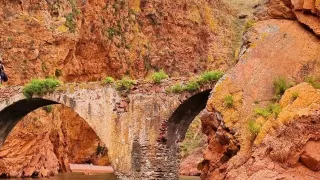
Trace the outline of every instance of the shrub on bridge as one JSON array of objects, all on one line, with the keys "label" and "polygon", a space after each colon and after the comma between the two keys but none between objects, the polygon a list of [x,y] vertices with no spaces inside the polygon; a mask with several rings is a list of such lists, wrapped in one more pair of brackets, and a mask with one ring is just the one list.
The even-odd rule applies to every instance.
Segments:
[{"label": "shrub on bridge", "polygon": [[136,85],[136,81],[131,79],[128,77],[123,77],[122,79],[117,81],[116,84],[116,88],[119,90],[127,90],[131,89],[131,88],[135,83]]},{"label": "shrub on bridge", "polygon": [[101,82],[104,84],[109,84],[114,83],[114,79],[111,77],[107,77]]},{"label": "shrub on bridge", "polygon": [[34,79],[30,82],[24,86],[23,91],[23,95],[27,98],[31,98],[35,95],[44,95],[45,93],[52,92],[60,85],[61,85],[61,82],[59,80],[52,78],[47,78],[45,79]]},{"label": "shrub on bridge", "polygon": [[210,72],[206,72],[202,74],[201,74],[198,80],[199,83],[202,84],[210,82],[217,81],[224,75],[224,73],[219,71],[208,71]]},{"label": "shrub on bridge", "polygon": [[184,87],[184,90],[191,92],[196,91],[200,89],[200,86],[198,82],[194,81],[192,81],[188,82]]},{"label": "shrub on bridge", "polygon": [[169,76],[162,70],[158,71],[160,72],[156,72],[151,75],[151,77],[154,83],[158,83],[158,84],[163,80],[169,78]]},{"label": "shrub on bridge", "polygon": [[169,88],[169,92],[176,93],[180,93],[184,91],[185,91],[185,87],[181,84],[176,84],[174,85]]}]

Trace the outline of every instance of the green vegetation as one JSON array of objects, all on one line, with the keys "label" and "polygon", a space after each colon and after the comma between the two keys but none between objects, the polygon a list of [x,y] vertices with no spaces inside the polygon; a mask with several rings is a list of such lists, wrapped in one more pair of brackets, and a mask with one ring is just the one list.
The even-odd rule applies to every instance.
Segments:
[{"label": "green vegetation", "polygon": [[244,26],[244,30],[245,32],[252,27],[253,27],[254,23],[255,23],[253,19],[251,19],[247,21],[246,22]]},{"label": "green vegetation", "polygon": [[154,83],[159,83],[157,84],[162,83],[160,82],[164,79],[166,79],[170,77],[162,70],[158,71],[160,72],[156,72],[151,75],[151,77]]},{"label": "green vegetation", "polygon": [[175,93],[180,93],[184,91],[185,89],[183,85],[179,83],[180,84],[176,84],[170,87],[169,90],[170,92]]},{"label": "green vegetation", "polygon": [[278,101],[280,100],[282,95],[284,94],[286,90],[292,86],[291,84],[287,82],[285,78],[281,77],[277,79],[276,79],[273,84],[274,86],[275,99]]},{"label": "green vegetation", "polygon": [[227,108],[231,108],[234,107],[234,100],[232,95],[228,95],[224,97],[224,104]]},{"label": "green vegetation", "polygon": [[184,86],[184,90],[189,91],[187,92],[191,92],[196,91],[200,89],[200,86],[198,82],[196,81],[190,81]]},{"label": "green vegetation", "polygon": [[76,4],[76,0],[68,0],[72,8],[72,12],[67,14],[65,17],[66,19],[65,26],[69,28],[70,32],[74,33],[76,29],[77,25],[76,23],[76,19],[77,15],[81,14],[80,13],[80,11],[77,7]]},{"label": "green vegetation", "polygon": [[45,93],[52,92],[59,86],[61,85],[61,82],[56,79],[51,78],[48,78],[44,79],[32,79],[31,82],[30,82],[24,86],[23,91],[23,95],[28,99],[33,97],[33,95],[44,95]]},{"label": "green vegetation", "polygon": [[62,76],[62,70],[60,69],[56,69],[55,72],[55,77],[59,77]]},{"label": "green vegetation", "polygon": [[258,116],[263,116],[264,118],[268,118],[269,116],[274,115],[275,118],[277,118],[281,110],[281,108],[279,104],[275,103],[276,104],[270,104],[265,108],[256,108],[254,111],[255,115]]},{"label": "green vegetation", "polygon": [[111,77],[107,77],[101,82],[104,84],[109,84],[114,83],[114,79]]},{"label": "green vegetation", "polygon": [[46,105],[48,106],[44,106],[43,109],[44,110],[48,113],[51,113],[53,109],[53,106],[51,105]]},{"label": "green vegetation", "polygon": [[311,76],[309,78],[308,76],[305,80],[305,82],[307,82],[312,85],[315,89],[320,89],[320,83],[319,78],[318,78]]},{"label": "green vegetation", "polygon": [[299,97],[299,93],[297,92],[293,92],[291,95],[292,101],[294,101]]},{"label": "green vegetation", "polygon": [[76,29],[76,25],[75,18],[76,18],[74,14],[75,13],[70,13],[65,16],[66,19],[65,26],[69,28],[70,32],[74,33]]},{"label": "green vegetation", "polygon": [[248,124],[248,128],[251,133],[255,136],[258,135],[261,129],[261,125],[255,121],[253,120],[249,120]]},{"label": "green vegetation", "polygon": [[13,37],[12,36],[8,36],[7,39],[10,43],[11,42],[13,41]]},{"label": "green vegetation", "polygon": [[206,72],[197,77],[196,80],[193,80],[189,81],[186,85],[178,84],[174,85],[171,87],[170,87],[168,91],[171,92],[176,93],[180,93],[186,91],[192,92],[200,89],[200,85],[207,83],[212,82],[218,81],[224,74],[223,72],[217,71],[208,71],[210,72]]},{"label": "green vegetation", "polygon": [[217,71],[208,71],[210,72],[206,72],[202,74],[201,74],[198,80],[199,83],[201,84],[210,82],[214,81],[218,81],[224,74],[223,72]]},{"label": "green vegetation", "polygon": [[119,79],[116,83],[116,88],[119,90],[127,90],[131,89],[131,88],[135,83],[136,85],[136,81],[131,79],[130,78],[125,76],[126,77],[123,77],[120,81]]}]

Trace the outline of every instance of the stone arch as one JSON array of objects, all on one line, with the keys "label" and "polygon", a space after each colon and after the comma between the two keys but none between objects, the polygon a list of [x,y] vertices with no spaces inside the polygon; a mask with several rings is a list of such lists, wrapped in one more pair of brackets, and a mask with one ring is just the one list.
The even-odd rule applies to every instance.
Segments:
[{"label": "stone arch", "polygon": [[205,90],[194,93],[190,96],[186,98],[182,102],[175,110],[169,118],[168,120],[163,121],[161,126],[160,133],[158,140],[160,142],[165,145],[170,146],[176,144],[184,139],[187,129],[194,119],[205,107],[209,98],[211,90],[213,89],[205,89]]},{"label": "stone arch", "polygon": [[[157,154],[161,154],[161,163],[158,157],[156,164],[154,164],[155,168],[161,170],[157,174],[167,179],[178,179],[179,177],[180,158],[179,149],[179,144],[184,138],[186,133],[189,126],[198,114],[205,108],[211,92],[213,90],[210,88],[206,88],[201,91],[195,92],[187,96],[177,108],[176,108],[168,119],[162,122],[159,137],[158,136]],[[162,165],[165,164],[165,166]]]},{"label": "stone arch", "polygon": [[[105,125],[109,123],[109,118],[104,118],[107,113],[108,115],[108,108],[103,108],[103,103],[106,103],[109,98],[108,90],[104,89],[83,89],[70,92],[71,91],[59,91],[47,94],[43,96],[38,96],[30,99],[26,99],[22,94],[20,89],[6,97],[0,100],[0,147],[4,143],[9,134],[20,120],[29,113],[39,108],[49,105],[60,104],[71,109],[85,121],[93,130],[106,147],[109,148],[109,143],[106,138],[109,135],[103,131],[107,128]],[[111,160],[111,164],[115,169],[115,174],[119,173],[118,172],[113,161],[116,157],[112,159],[108,152],[108,156]]]},{"label": "stone arch", "polygon": [[53,104],[60,104],[56,102],[51,100],[50,100],[38,98],[28,99],[23,99],[13,103],[6,107],[2,110],[0,112],[0,145],[2,145],[9,134],[17,123],[25,116],[29,113],[41,107]]},{"label": "stone arch", "polygon": [[190,125],[195,118],[206,106],[211,90],[212,89],[209,89],[204,91],[195,94],[186,100],[177,108],[169,119],[167,125],[167,138],[166,143],[169,147],[175,143],[182,142],[185,137],[185,135]]}]

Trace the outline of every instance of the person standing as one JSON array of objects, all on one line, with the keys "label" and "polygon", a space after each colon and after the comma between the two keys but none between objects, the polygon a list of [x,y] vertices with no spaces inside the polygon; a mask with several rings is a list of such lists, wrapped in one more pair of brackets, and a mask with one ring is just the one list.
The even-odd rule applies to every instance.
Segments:
[{"label": "person standing", "polygon": [[5,67],[4,67],[2,58],[0,55],[0,82],[2,85],[2,82],[6,82],[8,79],[6,74],[5,73]]}]

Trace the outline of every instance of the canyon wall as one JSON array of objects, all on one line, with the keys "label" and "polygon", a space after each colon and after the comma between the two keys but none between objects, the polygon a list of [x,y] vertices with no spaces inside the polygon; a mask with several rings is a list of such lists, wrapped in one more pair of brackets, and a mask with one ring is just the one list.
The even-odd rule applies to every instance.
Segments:
[{"label": "canyon wall", "polygon": [[107,75],[119,78],[126,74],[135,78],[143,78],[150,72],[161,69],[174,76],[194,74],[210,69],[226,70],[235,63],[234,53],[239,45],[237,27],[234,23],[233,11],[222,1],[189,0],[185,1],[167,1],[113,0],[107,1],[91,0],[87,1],[63,0],[46,1],[42,0],[13,1],[3,0],[0,3],[1,39],[0,48],[2,57],[10,78],[9,84],[22,84],[34,77],[56,76],[65,81],[92,81],[99,80]]},{"label": "canyon wall", "polygon": [[[144,78],[154,71],[163,69],[171,76],[192,76],[207,70],[221,70],[225,71],[236,63],[236,57],[239,50],[241,29],[235,18],[236,12],[223,1],[195,1],[191,0],[183,1],[149,1],[131,0],[127,1],[119,0],[102,1],[96,0],[81,1],[77,0],[55,0],[51,1],[37,0],[0,0],[0,53],[9,78],[8,85],[23,85],[32,78],[54,76],[65,82],[83,82],[100,80],[107,76],[119,78],[125,75],[135,78]],[[49,113],[39,110],[31,114],[18,124],[2,148],[1,171],[5,174],[15,176],[29,176],[33,169],[41,170],[41,176],[67,170],[67,162],[77,163],[90,162],[105,164],[103,159],[93,157],[100,142],[82,120],[70,111],[60,107],[54,109]],[[36,157],[36,153],[41,146],[41,158]],[[86,142],[91,138],[95,140],[85,146]],[[17,145],[23,149],[10,150]],[[24,158],[28,158],[25,163],[18,163]],[[49,161],[45,159],[51,159],[49,168],[45,164]],[[74,138],[83,136],[89,139]],[[75,145],[83,141],[79,147]],[[19,157],[19,161],[12,157]],[[22,165],[14,167],[16,163]]]},{"label": "canyon wall", "polygon": [[[201,179],[207,179],[320,179],[319,164],[319,152],[315,151],[319,143],[318,115],[319,107],[318,96],[319,70],[319,50],[320,41],[317,36],[318,17],[317,2],[304,0],[297,1],[279,0],[262,1],[255,6],[255,21],[244,35],[239,61],[221,80],[215,88],[205,110],[202,114],[203,130],[208,136],[208,146],[205,151],[204,159],[200,165],[202,170]],[[232,106],[226,106],[225,97],[232,96],[234,101]],[[304,81],[309,82],[299,84]]]}]

